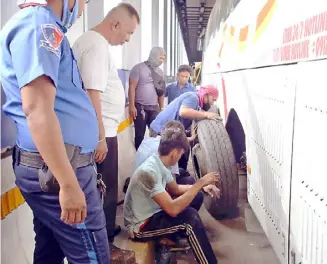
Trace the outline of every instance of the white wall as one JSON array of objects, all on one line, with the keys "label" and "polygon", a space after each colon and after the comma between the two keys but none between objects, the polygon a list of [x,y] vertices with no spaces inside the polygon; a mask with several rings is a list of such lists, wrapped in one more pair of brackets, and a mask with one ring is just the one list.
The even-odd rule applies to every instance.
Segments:
[{"label": "white wall", "polygon": [[86,26],[85,27],[86,22],[85,15],[82,15],[76,22],[68,31],[66,34],[67,37],[71,45],[72,46],[79,36],[80,36],[85,32]]},{"label": "white wall", "polygon": [[17,5],[15,0],[1,0],[0,3],[0,8],[0,28],[4,27],[3,26],[18,9]]}]

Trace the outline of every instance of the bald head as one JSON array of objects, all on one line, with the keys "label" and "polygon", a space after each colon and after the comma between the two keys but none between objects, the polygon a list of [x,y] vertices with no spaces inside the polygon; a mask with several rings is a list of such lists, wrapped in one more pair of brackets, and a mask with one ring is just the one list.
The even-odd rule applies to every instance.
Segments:
[{"label": "bald head", "polygon": [[131,35],[135,32],[137,26],[140,22],[140,19],[138,13],[135,8],[131,5],[127,3],[122,3],[110,10],[105,18],[102,23],[105,28],[103,31],[107,35],[106,37],[111,45],[115,46],[118,45],[122,45],[130,40]]},{"label": "bald head", "polygon": [[106,19],[114,19],[118,20],[122,18],[123,17],[128,16],[132,19],[133,18],[135,18],[137,22],[137,24],[140,24],[140,18],[138,13],[136,9],[131,5],[127,3],[121,3],[118,5],[110,10],[106,17]]}]

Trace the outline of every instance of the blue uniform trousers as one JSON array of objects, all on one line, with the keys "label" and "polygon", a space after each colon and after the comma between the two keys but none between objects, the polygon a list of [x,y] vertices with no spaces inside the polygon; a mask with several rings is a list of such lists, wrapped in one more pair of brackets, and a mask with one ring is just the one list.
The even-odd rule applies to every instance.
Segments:
[{"label": "blue uniform trousers", "polygon": [[13,160],[13,164],[16,177],[16,184],[20,189],[27,203],[33,211],[34,217],[35,244],[34,259],[34,264],[61,264],[65,256],[70,264],[109,264],[109,248],[105,223],[105,218],[96,181],[96,171],[92,165],[84,167],[78,168],[76,174],[80,185],[86,197],[87,209],[87,217],[83,224],[75,225],[69,225],[65,223],[60,219],[61,211],[58,194],[48,193],[40,191],[36,191],[38,184],[38,169],[21,165],[14,154]]}]

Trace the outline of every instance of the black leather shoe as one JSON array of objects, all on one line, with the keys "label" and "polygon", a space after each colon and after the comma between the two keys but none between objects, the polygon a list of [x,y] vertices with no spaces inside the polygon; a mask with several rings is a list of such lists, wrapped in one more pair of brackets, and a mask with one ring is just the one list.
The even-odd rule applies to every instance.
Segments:
[{"label": "black leather shoe", "polygon": [[115,227],[113,236],[115,237],[116,236],[121,232],[121,227],[119,225],[115,225],[117,226]]},{"label": "black leather shoe", "polygon": [[108,239],[109,243],[113,243],[114,239],[114,237],[118,235],[121,231],[121,227],[118,225],[117,224],[114,230],[114,233],[112,235],[108,235]]}]

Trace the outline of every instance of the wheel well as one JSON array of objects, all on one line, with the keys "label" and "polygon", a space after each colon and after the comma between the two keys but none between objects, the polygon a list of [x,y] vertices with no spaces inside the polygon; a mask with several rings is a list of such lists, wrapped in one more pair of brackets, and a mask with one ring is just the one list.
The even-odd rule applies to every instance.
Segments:
[{"label": "wheel well", "polygon": [[241,158],[246,149],[245,140],[245,135],[244,130],[237,113],[234,109],[231,109],[228,116],[226,124],[226,129],[231,141],[235,157],[237,163],[240,163]]},{"label": "wheel well", "polygon": [[200,174],[201,176],[200,168],[196,155],[193,155],[193,158],[192,163],[193,161],[195,172],[194,170],[196,178],[200,178],[201,177]]},{"label": "wheel well", "polygon": [[198,180],[201,176],[201,174],[200,165],[198,159],[195,154],[195,149],[196,149],[198,144],[199,144],[197,140],[197,144],[196,144],[193,146],[192,147],[191,155],[192,159],[193,168],[194,170],[195,176]]}]

